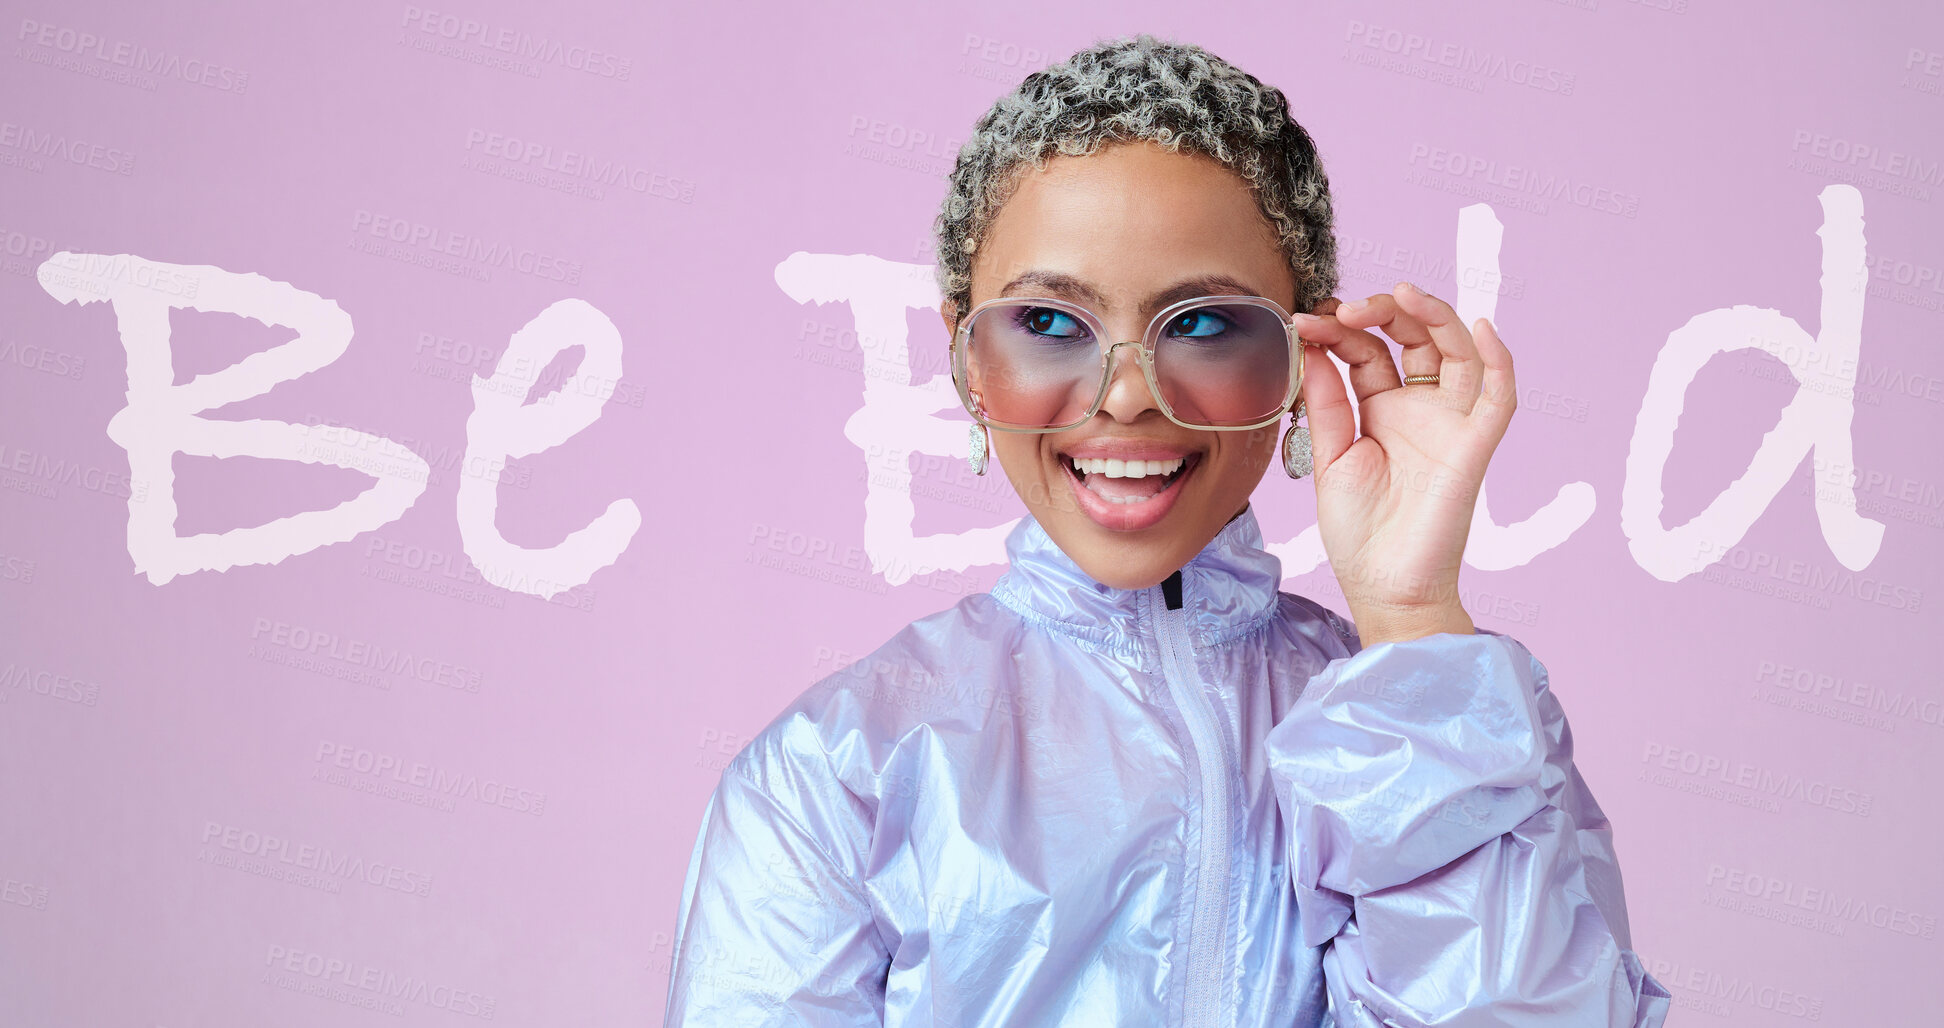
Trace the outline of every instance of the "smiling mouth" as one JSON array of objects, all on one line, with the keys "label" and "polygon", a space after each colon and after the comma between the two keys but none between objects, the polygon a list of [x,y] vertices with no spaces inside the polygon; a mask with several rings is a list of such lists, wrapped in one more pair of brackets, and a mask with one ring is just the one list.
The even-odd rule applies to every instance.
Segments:
[{"label": "smiling mouth", "polygon": [[1067,473],[1080,485],[1110,503],[1126,505],[1144,502],[1164,492],[1189,473],[1199,462],[1201,453],[1193,452],[1181,458],[1146,461],[1127,461],[1104,459],[1078,459],[1062,454],[1061,462]]}]

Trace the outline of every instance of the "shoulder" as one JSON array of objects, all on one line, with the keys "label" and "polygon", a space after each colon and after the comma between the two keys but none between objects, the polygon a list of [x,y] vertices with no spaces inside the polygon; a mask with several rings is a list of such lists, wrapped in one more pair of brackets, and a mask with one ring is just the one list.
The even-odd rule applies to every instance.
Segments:
[{"label": "shoulder", "polygon": [[911,622],[867,654],[830,653],[824,659],[839,666],[806,688],[750,740],[727,769],[782,799],[813,781],[861,795],[872,795],[896,758],[922,732],[991,714],[993,689],[979,685],[991,677],[996,655],[1007,652],[1022,626],[1018,616],[983,592],[965,597],[955,605]]}]

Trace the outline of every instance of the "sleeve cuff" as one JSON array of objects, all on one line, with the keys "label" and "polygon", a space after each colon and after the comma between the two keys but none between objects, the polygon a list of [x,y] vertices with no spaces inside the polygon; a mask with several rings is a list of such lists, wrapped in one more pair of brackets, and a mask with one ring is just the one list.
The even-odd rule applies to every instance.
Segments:
[{"label": "sleeve cuff", "polygon": [[1291,838],[1290,865],[1296,886],[1307,894],[1326,889],[1353,897],[1413,880],[1506,833],[1546,806],[1546,745],[1537,695],[1545,680],[1545,668],[1511,637],[1483,629],[1474,634],[1440,633],[1406,641],[1380,643],[1328,663],[1266,738],[1268,761]]}]

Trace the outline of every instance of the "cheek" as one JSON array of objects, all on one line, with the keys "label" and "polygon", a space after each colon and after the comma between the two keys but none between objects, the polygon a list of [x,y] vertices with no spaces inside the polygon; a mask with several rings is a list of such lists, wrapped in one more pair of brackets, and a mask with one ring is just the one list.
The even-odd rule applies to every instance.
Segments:
[{"label": "cheek", "polygon": [[1037,437],[1020,434],[991,432],[991,440],[995,461],[1015,493],[1023,503],[1035,508],[1051,503],[1057,503],[1063,496],[1064,483],[1053,475],[1057,469],[1042,452]]},{"label": "cheek", "polygon": [[1212,480],[1227,484],[1236,482],[1247,477],[1254,462],[1253,455],[1242,451],[1232,451],[1212,470],[1216,473],[1208,477]]},{"label": "cheek", "polygon": [[1010,474],[1033,476],[1041,473],[1046,462],[1042,454],[1036,437],[1024,434],[994,432],[990,433],[990,444],[997,458]]},{"label": "cheek", "polygon": [[1250,485],[1259,478],[1280,444],[1280,435],[1258,437],[1253,433],[1247,433],[1250,438],[1240,441],[1240,445],[1227,448],[1220,458],[1210,478],[1224,483]]},{"label": "cheek", "polygon": [[1253,473],[1268,464],[1280,451],[1282,434],[1287,425],[1279,423],[1270,428],[1241,433],[1245,438],[1238,441],[1235,463]]}]

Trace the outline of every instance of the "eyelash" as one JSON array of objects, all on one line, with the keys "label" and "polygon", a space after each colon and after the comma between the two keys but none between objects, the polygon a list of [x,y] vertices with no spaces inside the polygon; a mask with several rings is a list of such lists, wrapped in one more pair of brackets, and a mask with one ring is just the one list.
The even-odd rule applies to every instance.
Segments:
[{"label": "eyelash", "polygon": [[[1091,336],[1091,331],[1074,314],[1058,308],[1034,306],[1026,306],[1019,309],[1014,316],[1015,326],[1019,329],[1049,338],[1072,339],[1078,340],[1079,336],[1055,336],[1043,334],[1028,323],[1044,312],[1051,312],[1074,322],[1085,333]],[[1170,321],[1170,328],[1174,322],[1191,315],[1212,318],[1222,323],[1216,334],[1229,327],[1228,319],[1202,306],[1178,312]],[[1175,338],[1209,338],[1205,336],[1183,335]]]}]

